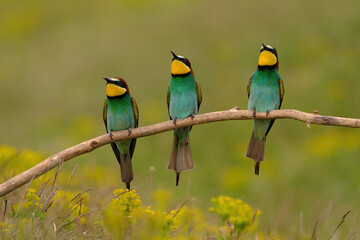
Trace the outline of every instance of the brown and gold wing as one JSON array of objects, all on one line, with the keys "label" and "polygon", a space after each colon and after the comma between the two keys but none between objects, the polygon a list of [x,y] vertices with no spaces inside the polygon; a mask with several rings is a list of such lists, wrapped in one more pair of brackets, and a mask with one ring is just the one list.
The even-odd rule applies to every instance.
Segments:
[{"label": "brown and gold wing", "polygon": [[197,93],[198,107],[198,111],[202,102],[202,93],[200,85],[197,83],[197,87],[196,85],[197,89]]},{"label": "brown and gold wing", "polygon": [[105,100],[103,107],[103,120],[107,131],[107,101]]},{"label": "brown and gold wing", "polygon": [[280,94],[280,102],[279,109],[280,109],[284,95],[284,85],[282,80],[280,79],[279,78],[279,82]]},{"label": "brown and gold wing", "polygon": [[134,112],[134,115],[136,123],[136,127],[138,127],[139,114],[138,107],[138,106],[134,98],[131,98],[131,100]]},{"label": "brown and gold wing", "polygon": [[[138,107],[136,102],[134,98],[131,98],[131,100],[134,112],[135,122],[135,128],[137,128],[138,127],[139,115]],[[134,138],[133,138],[130,144],[130,150],[129,148],[130,154],[130,158],[132,158],[135,148],[136,144],[136,140],[138,139]]]},{"label": "brown and gold wing", "polygon": [[252,78],[252,76],[251,76],[248,82],[247,89],[248,99],[250,95],[250,89]]}]

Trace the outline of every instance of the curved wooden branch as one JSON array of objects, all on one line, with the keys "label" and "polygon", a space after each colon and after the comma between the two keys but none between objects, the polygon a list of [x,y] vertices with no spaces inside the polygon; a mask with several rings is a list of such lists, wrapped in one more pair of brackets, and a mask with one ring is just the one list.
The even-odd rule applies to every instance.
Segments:
[{"label": "curved wooden branch", "polygon": [[[176,120],[176,125],[174,125],[173,121],[167,121],[147,126],[132,129],[130,136],[127,130],[115,132],[112,133],[112,140],[108,133],[86,141],[62,151],[44,160],[35,166],[29,169],[1,184],[0,185],[0,197],[5,195],[10,192],[31,181],[31,180],[40,176],[58,165],[75,157],[92,151],[97,148],[115,141],[148,136],[183,127],[219,121],[236,120],[245,120],[254,119],[252,110],[239,110],[236,106],[233,109],[196,115],[193,119],[189,118]],[[290,109],[286,109],[282,110],[276,110],[272,111],[267,114],[264,112],[256,112],[256,119],[282,119],[284,118],[298,120],[307,123],[308,127],[313,124],[360,128],[360,119],[337,117],[318,115],[315,111],[313,114]]]}]

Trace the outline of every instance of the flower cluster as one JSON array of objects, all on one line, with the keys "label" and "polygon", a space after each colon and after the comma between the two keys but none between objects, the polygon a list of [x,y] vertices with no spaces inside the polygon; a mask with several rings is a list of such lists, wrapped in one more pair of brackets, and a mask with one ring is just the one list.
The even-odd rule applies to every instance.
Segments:
[{"label": "flower cluster", "polygon": [[134,210],[138,208],[141,204],[140,196],[137,194],[135,190],[130,190],[118,189],[113,192],[113,193],[115,197],[116,198],[112,199],[111,204],[110,206],[115,209],[119,212],[127,216],[129,216]]},{"label": "flower cluster", "polygon": [[34,209],[40,207],[38,208],[43,208],[43,204],[39,202],[41,201],[40,197],[36,195],[36,190],[32,188],[28,188],[27,191],[27,192],[23,197],[26,201],[25,206],[26,204],[26,208],[30,209]]},{"label": "flower cluster", "polygon": [[231,235],[233,233],[238,235],[246,229],[251,226],[256,216],[260,214],[260,210],[255,212],[250,206],[239,199],[234,199],[228,196],[218,196],[220,197],[210,199],[213,205],[209,210],[212,212],[217,214],[222,220],[227,225],[223,227],[224,231]]},{"label": "flower cluster", "polygon": [[31,217],[32,221],[35,218],[44,220],[46,214],[45,213],[44,205],[42,202],[40,197],[36,194],[36,190],[32,188],[28,188],[26,194],[23,195],[23,199],[26,201],[21,204],[19,202],[15,207],[16,213],[19,217],[26,218]]},{"label": "flower cluster", "polygon": [[0,222],[0,231],[7,232],[11,231],[14,227],[14,225],[6,223],[7,222]]},{"label": "flower cluster", "polygon": [[[114,191],[114,197],[107,208],[105,209],[104,220],[105,225],[112,235],[122,239],[129,237],[136,239],[164,239],[173,236],[187,236],[194,226],[201,228],[200,211],[196,209],[192,209],[186,206],[182,206],[178,209],[172,210],[168,213],[162,209],[154,210],[149,206],[145,207],[143,206],[139,196],[135,190],[130,190],[118,189]],[[165,190],[160,190],[154,195],[162,196],[168,200],[171,194]],[[162,199],[158,200],[162,203],[157,205],[162,208],[166,205]]]}]

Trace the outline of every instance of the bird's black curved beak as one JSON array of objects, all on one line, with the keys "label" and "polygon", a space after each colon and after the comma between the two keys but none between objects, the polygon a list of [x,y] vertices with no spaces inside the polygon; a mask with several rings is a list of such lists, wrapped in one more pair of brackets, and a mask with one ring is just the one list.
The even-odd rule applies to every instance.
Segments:
[{"label": "bird's black curved beak", "polygon": [[265,48],[267,48],[267,45],[265,43],[261,43],[261,45]]},{"label": "bird's black curved beak", "polygon": [[171,52],[173,56],[173,59],[179,59],[179,56],[177,55],[172,51]]},{"label": "bird's black curved beak", "polygon": [[103,77],[103,79],[107,81],[108,83],[113,81],[111,79],[107,77]]}]

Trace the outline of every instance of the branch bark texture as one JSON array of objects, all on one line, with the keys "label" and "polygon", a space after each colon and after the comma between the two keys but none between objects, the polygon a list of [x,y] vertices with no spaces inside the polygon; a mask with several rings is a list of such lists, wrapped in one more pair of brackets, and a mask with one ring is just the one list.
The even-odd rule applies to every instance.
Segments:
[{"label": "branch bark texture", "polygon": [[[62,163],[75,157],[92,151],[97,148],[115,141],[148,136],[179,128],[219,121],[236,120],[247,120],[254,119],[252,110],[239,110],[236,106],[230,110],[206,113],[197,115],[194,118],[178,119],[175,126],[172,120],[132,129],[130,136],[127,130],[115,132],[112,133],[112,138],[107,134],[102,135],[73,146],[47,158],[35,166],[13,177],[0,185],[0,197],[5,195],[47,172]],[[312,124],[360,128],[360,119],[326,116],[322,116],[315,113],[307,113],[296,110],[288,109],[275,110],[268,113],[262,112],[256,112],[255,119],[292,119],[301,121],[306,123],[308,127]]]}]

